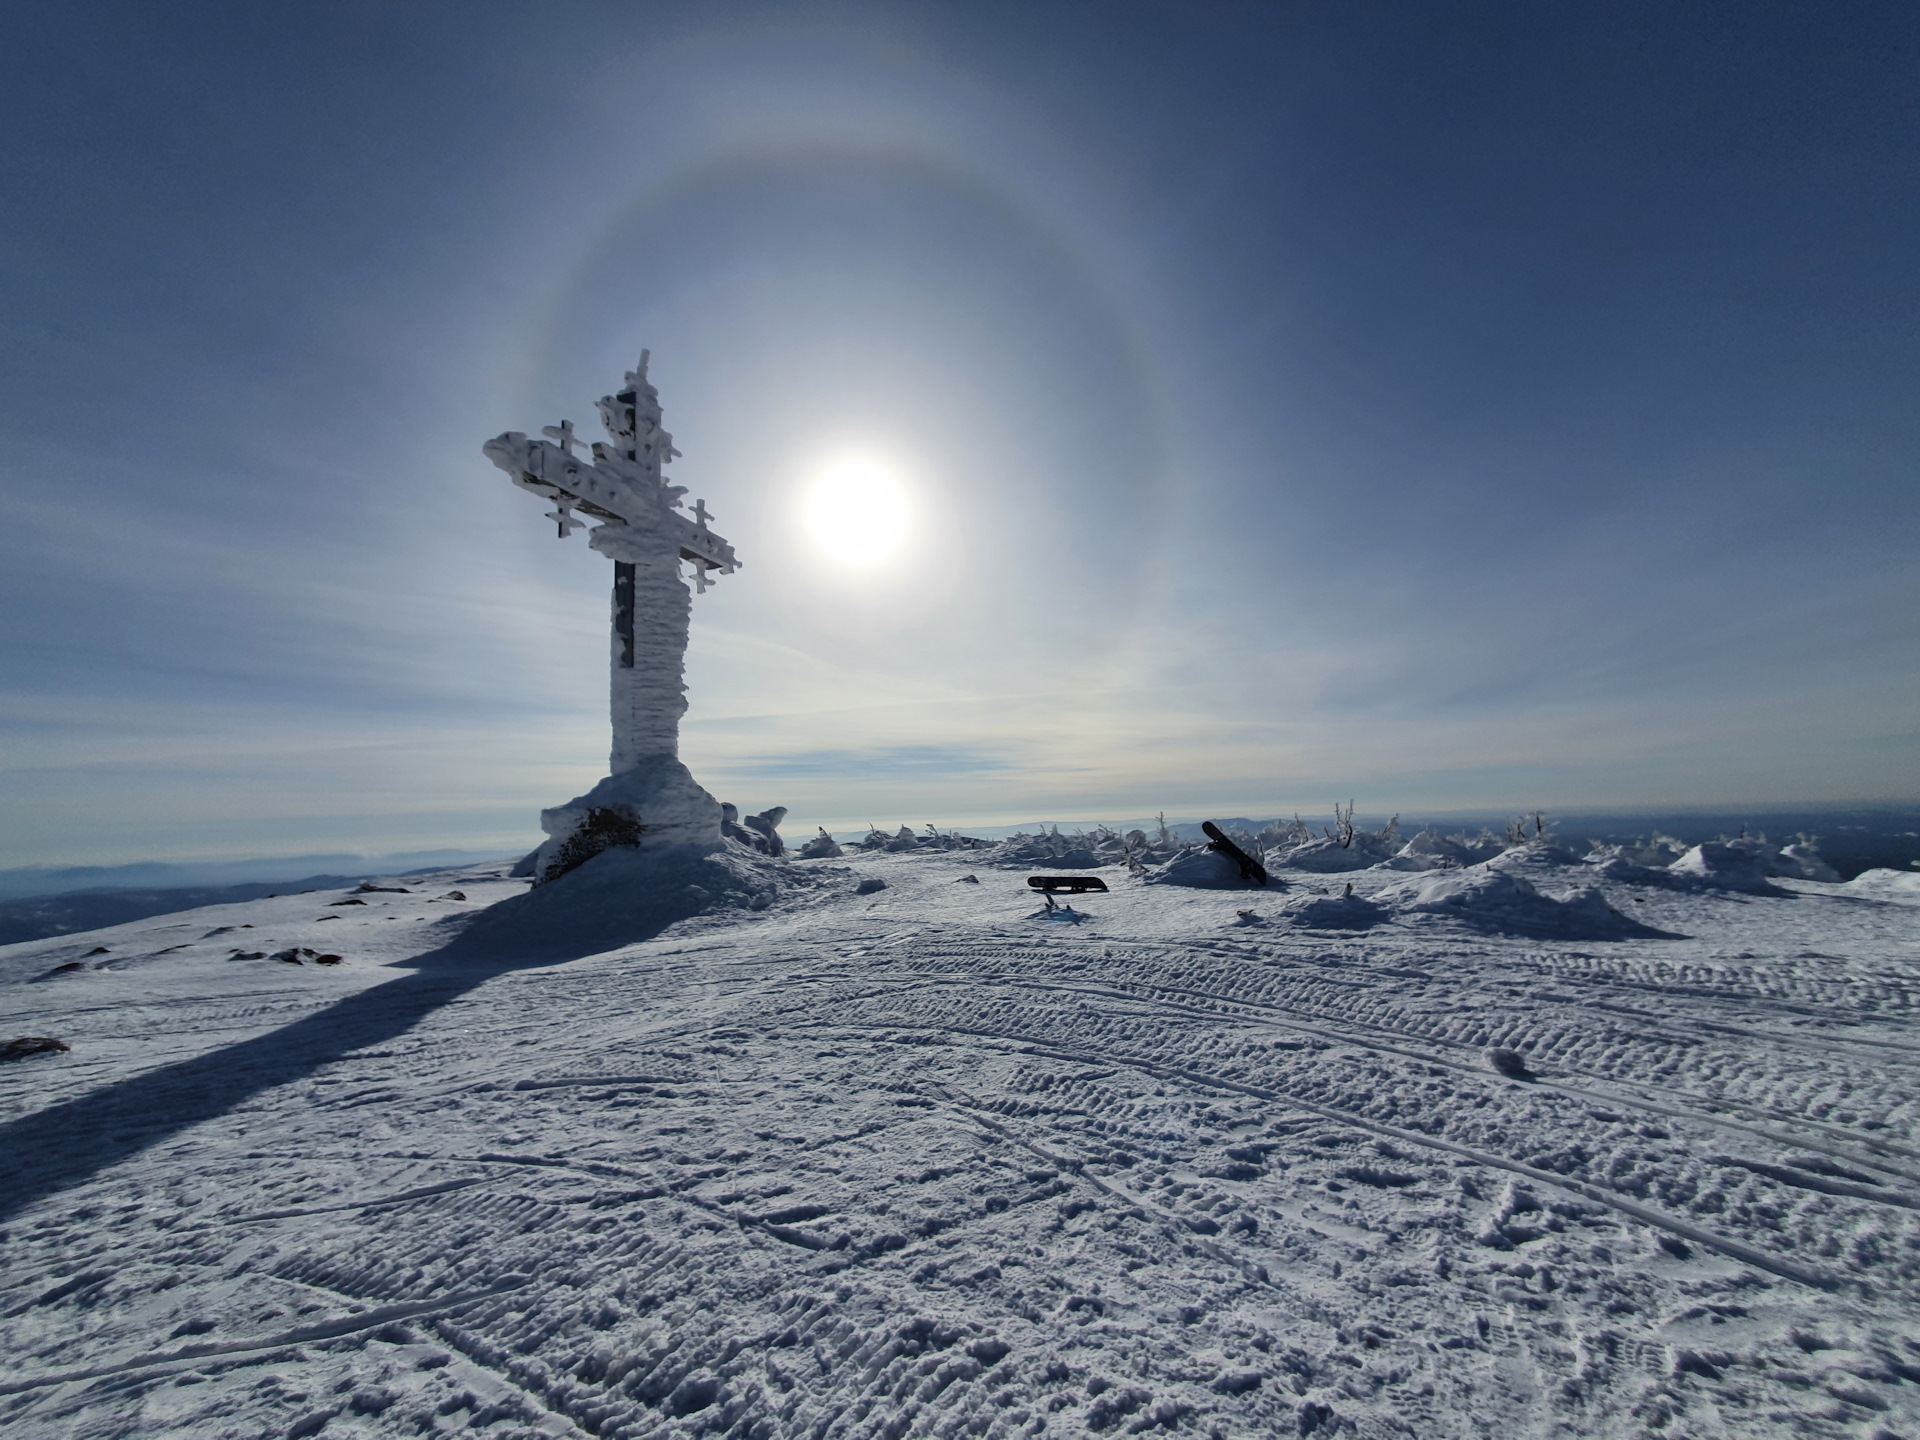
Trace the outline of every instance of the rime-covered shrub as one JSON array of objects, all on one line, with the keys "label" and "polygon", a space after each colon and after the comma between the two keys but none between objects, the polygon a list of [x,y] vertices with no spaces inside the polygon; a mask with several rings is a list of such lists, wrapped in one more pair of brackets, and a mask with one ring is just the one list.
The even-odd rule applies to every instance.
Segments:
[{"label": "rime-covered shrub", "polygon": [[823,827],[818,827],[818,833],[816,837],[806,842],[795,851],[797,858],[805,859],[837,858],[843,855],[843,849]]},{"label": "rime-covered shrub", "polygon": [[857,843],[855,848],[868,851],[902,852],[918,850],[950,851],[992,848],[993,842],[976,837],[966,836],[954,831],[941,831],[931,824],[927,825],[923,834],[916,834],[911,827],[904,824],[895,832],[889,833],[871,826],[867,836]]},{"label": "rime-covered shrub", "polygon": [[1289,826],[1272,825],[1262,832],[1261,841],[1273,835],[1277,842],[1268,852],[1268,865],[1317,873],[1338,873],[1363,869],[1390,861],[1402,847],[1397,814],[1378,832],[1361,831],[1355,823],[1352,802],[1343,807],[1335,803],[1333,826],[1322,826],[1317,836],[1297,816]]},{"label": "rime-covered shrub", "polygon": [[994,846],[988,859],[991,863],[1010,866],[1043,865],[1062,869],[1087,868],[1134,863],[1153,863],[1171,856],[1182,848],[1177,841],[1165,848],[1149,843],[1144,833],[1136,830],[1124,835],[1104,825],[1064,832],[1056,824],[1033,834],[1017,831]]}]

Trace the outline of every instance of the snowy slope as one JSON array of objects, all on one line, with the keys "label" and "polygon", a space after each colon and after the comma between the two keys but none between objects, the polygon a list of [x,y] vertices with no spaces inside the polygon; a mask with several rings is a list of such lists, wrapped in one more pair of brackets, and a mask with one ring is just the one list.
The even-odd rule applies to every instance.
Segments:
[{"label": "snowy slope", "polygon": [[[0,1425],[9,1436],[414,1434],[1057,1435],[1906,1435],[1920,1429],[1920,1185],[1919,896],[1906,886],[1774,881],[1775,896],[1617,882],[1549,863],[1444,873],[1283,874],[1271,892],[1182,889],[1103,871],[1114,891],[1049,918],[1011,872],[963,851],[738,864],[733,878],[624,923],[605,915],[612,855],[529,897],[497,868],[406,881],[411,893],[315,894],[231,905],[0,950],[4,1035],[58,1035],[72,1051],[3,1065]],[[1521,1051],[1531,1077],[1495,1073],[1489,1047]]]}]

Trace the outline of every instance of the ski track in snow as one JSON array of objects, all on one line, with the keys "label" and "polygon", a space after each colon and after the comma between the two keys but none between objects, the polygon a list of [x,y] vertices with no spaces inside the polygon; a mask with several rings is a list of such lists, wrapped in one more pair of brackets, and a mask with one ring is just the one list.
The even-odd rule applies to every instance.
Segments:
[{"label": "ski track in snow", "polygon": [[[1780,897],[1604,886],[1612,906],[1671,939],[1557,940],[1411,913],[1357,934],[1276,924],[1281,893],[1197,891],[1127,882],[1060,917],[1036,913],[1022,876],[956,852],[795,863],[771,908],[694,917],[620,950],[535,964],[440,955],[476,914],[524,889],[494,869],[407,880],[414,893],[289,895],[0,949],[7,1034],[59,1035],[73,1050],[5,1066],[1,1418],[8,1436],[428,1434],[783,1437],[1060,1434],[1521,1436],[1906,1435],[1920,1430],[1919,904],[1788,880]],[[1378,893],[1404,874],[1287,875],[1291,891]],[[1487,1067],[1488,1046],[1522,1050],[1533,1075],[1514,1080]],[[331,967],[268,958],[290,946],[342,957]]]}]

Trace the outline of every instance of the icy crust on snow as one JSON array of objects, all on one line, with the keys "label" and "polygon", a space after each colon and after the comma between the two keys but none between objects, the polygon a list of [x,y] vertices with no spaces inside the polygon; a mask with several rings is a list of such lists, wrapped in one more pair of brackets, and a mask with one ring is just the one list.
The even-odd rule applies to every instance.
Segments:
[{"label": "icy crust on snow", "polygon": [[[1131,1435],[1866,1437],[1920,1433],[1920,1070],[1911,876],[1884,873],[1847,887],[1783,878],[1778,895],[1611,881],[1563,863],[1295,878],[1285,900],[1115,878],[1067,923],[974,854],[923,849],[794,863],[732,845],[640,883],[646,851],[612,850],[533,892],[495,867],[211,908],[0,950],[0,985],[16,1035],[57,1036],[72,1048],[0,1065],[1,1431],[30,1440],[237,1435],[744,1437]],[[1379,899],[1432,885],[1548,888],[1584,880],[1663,935],[1576,939],[1489,927]],[[1354,912],[1377,909],[1366,929],[1270,922],[1277,914]]]}]

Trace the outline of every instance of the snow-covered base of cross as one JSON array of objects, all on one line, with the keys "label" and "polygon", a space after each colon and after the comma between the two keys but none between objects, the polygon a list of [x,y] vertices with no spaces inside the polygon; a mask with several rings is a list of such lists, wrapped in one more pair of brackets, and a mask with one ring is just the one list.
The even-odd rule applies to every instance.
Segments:
[{"label": "snow-covered base of cross", "polygon": [[721,803],[701,787],[682,762],[672,755],[656,755],[601,780],[590,792],[541,813],[541,828],[550,837],[538,850],[533,873],[543,881],[561,873],[563,853],[587,824],[593,811],[608,811],[636,820],[640,828],[639,848],[646,851],[678,850],[695,855],[712,853],[723,847]]}]

